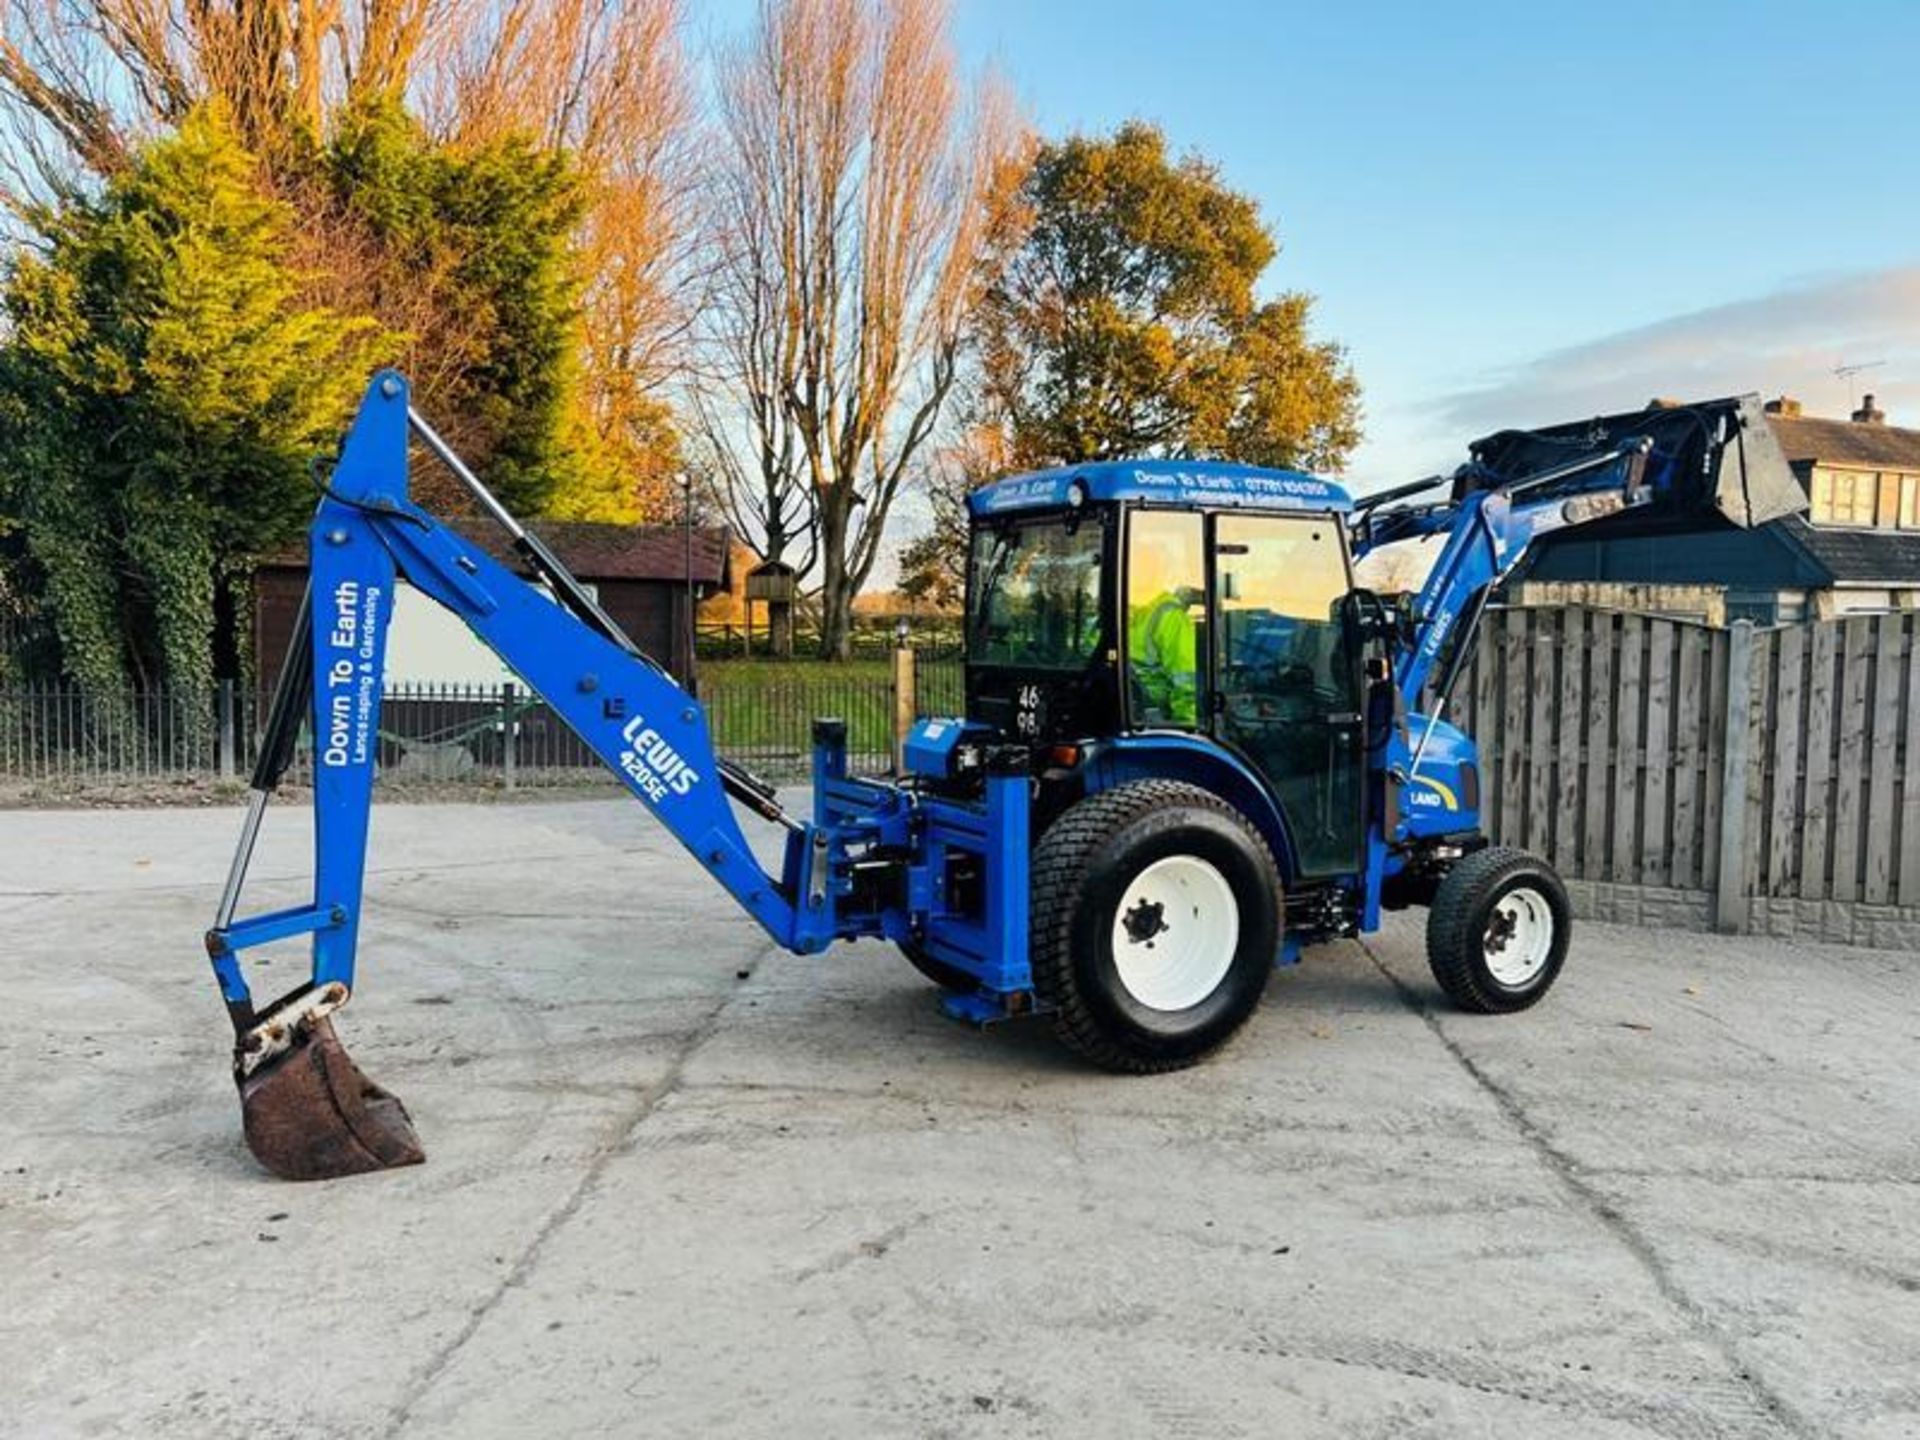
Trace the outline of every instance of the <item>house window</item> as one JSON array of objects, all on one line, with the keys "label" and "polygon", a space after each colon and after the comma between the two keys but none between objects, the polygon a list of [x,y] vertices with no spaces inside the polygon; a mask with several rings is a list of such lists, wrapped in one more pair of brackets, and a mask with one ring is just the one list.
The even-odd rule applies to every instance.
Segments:
[{"label": "house window", "polygon": [[1879,478],[1877,472],[1816,467],[1813,473],[1812,516],[1815,523],[1843,526],[1872,526],[1876,523],[1879,495]]}]

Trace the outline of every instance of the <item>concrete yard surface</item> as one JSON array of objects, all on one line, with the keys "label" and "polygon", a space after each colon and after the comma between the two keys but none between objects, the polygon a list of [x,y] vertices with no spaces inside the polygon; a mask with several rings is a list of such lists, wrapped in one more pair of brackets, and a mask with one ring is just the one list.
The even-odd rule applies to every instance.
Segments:
[{"label": "concrete yard surface", "polygon": [[[1920,1437],[1920,956],[1583,925],[1559,989],[1535,1012],[1490,1020],[1447,1010],[1426,972],[1419,915],[1278,973],[1253,1024],[1211,1062],[1167,1078],[1119,1079],[1076,1064],[1037,1022],[975,1033],[941,1018],[927,982],[873,942],[808,960],[777,953],[637,806],[612,800],[524,806],[380,806],[357,993],[339,1027],[360,1066],[407,1101],[430,1153],[424,1168],[311,1186],[273,1182],[247,1156],[227,1065],[228,1031],[200,946],[239,821],[237,810],[0,813],[0,947],[9,1006],[0,1033],[0,1433],[37,1437],[1096,1436],[1100,1437]],[[293,903],[307,869],[305,815],[272,811],[248,907]],[[305,961],[289,947],[256,974],[263,992],[291,987]]]}]

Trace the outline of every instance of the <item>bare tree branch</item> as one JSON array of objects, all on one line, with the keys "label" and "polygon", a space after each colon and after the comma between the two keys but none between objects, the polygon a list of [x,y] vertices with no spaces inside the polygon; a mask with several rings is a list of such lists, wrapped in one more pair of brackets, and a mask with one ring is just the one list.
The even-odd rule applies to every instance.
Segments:
[{"label": "bare tree branch", "polygon": [[938,0],[763,0],[756,30],[721,63],[717,242],[721,251],[702,330],[714,367],[748,419],[707,434],[712,447],[733,452],[722,473],[754,492],[742,512],[779,517],[793,513],[788,497],[805,493],[813,504],[826,651],[846,654],[853,601],[877,560],[891,507],[914,460],[933,436],[958,372],[963,338],[987,276],[1003,263],[1020,220],[1014,198],[1025,139],[1000,91],[982,85],[970,110]]}]

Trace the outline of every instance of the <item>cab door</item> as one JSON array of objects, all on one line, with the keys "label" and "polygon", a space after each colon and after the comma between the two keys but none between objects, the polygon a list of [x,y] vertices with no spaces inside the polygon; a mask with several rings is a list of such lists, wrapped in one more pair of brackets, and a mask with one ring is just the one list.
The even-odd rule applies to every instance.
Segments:
[{"label": "cab door", "polygon": [[1331,517],[1228,514],[1215,516],[1212,535],[1213,729],[1219,739],[1241,752],[1266,779],[1282,806],[1297,847],[1300,874],[1308,878],[1350,873],[1361,867],[1364,835],[1364,726],[1359,663],[1345,615],[1350,579],[1342,533]]}]

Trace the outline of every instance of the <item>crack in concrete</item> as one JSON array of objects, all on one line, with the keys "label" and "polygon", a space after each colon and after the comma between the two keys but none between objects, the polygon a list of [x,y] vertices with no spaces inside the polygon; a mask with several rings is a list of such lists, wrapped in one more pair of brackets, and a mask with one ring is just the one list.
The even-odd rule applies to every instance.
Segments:
[{"label": "crack in concrete", "polygon": [[1511,1126],[1576,1204],[1632,1257],[1664,1300],[1680,1315],[1694,1335],[1720,1356],[1740,1385],[1785,1433],[1801,1440],[1817,1440],[1825,1433],[1774,1389],[1742,1355],[1735,1341],[1681,1285],[1646,1236],[1632,1224],[1584,1172],[1578,1160],[1553,1142],[1512,1092],[1491,1077],[1442,1027],[1430,1006],[1380,959],[1370,945],[1361,940],[1360,949],[1456,1063],[1493,1102]]},{"label": "crack in concrete", "polygon": [[919,1211],[887,1228],[877,1235],[860,1240],[842,1248],[820,1261],[792,1271],[791,1280],[797,1284],[821,1276],[835,1273],[862,1261],[876,1261],[884,1258],[890,1249],[911,1231],[933,1218],[931,1212]]},{"label": "crack in concrete", "polygon": [[1575,1420],[1603,1419],[1623,1423],[1667,1440],[1751,1440],[1751,1415],[1729,1417],[1686,1401],[1667,1402],[1610,1388],[1600,1381],[1514,1372],[1511,1366],[1438,1350],[1366,1339],[1342,1345],[1335,1336],[1322,1341],[1275,1341],[1263,1334],[1234,1348],[1264,1358],[1318,1363],[1432,1384],[1543,1408]]},{"label": "crack in concrete", "polygon": [[[620,1120],[611,1140],[601,1147],[558,1206],[542,1222],[494,1288],[475,1306],[459,1330],[413,1373],[390,1409],[384,1440],[399,1436],[413,1418],[414,1410],[509,1292],[522,1287],[549,1242],[577,1215],[612,1160],[630,1150],[637,1133],[667,1099],[679,1090],[685,1070],[695,1055],[717,1032],[727,1012],[745,986],[735,985],[691,1033],[658,1081],[641,1092],[633,1107]],[[746,967],[748,980],[776,947],[769,942]]]},{"label": "crack in concrete", "polygon": [[1920,1174],[1893,1172],[1857,1174],[1840,1174],[1817,1170],[1738,1170],[1720,1167],[1696,1168],[1680,1166],[1585,1166],[1588,1176],[1651,1181],[1694,1180],[1712,1184],[1799,1184],[1829,1186],[1885,1186],[1908,1187],[1920,1185]]}]

